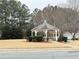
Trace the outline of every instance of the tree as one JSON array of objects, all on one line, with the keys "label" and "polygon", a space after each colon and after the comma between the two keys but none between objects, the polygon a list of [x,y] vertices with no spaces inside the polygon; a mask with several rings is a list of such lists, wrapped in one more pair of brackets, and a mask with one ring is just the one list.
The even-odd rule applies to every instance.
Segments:
[{"label": "tree", "polygon": [[0,4],[0,22],[4,25],[9,24],[11,26],[17,26],[22,27],[26,25],[26,22],[25,21],[29,19],[30,15],[30,13],[28,8],[25,4],[21,4],[21,2],[20,1],[12,0],[2,0],[2,4]]},{"label": "tree", "polygon": [[68,7],[72,8],[74,10],[78,11],[79,5],[79,0],[67,0],[68,4]]},{"label": "tree", "polygon": [[[0,1],[1,2],[0,7],[0,29],[1,31],[3,27],[4,29],[4,26],[8,25],[10,27],[14,27],[14,26],[18,28],[20,27],[22,30],[27,30],[28,29],[27,25],[29,24],[25,21],[28,21],[31,16],[30,13],[28,6],[24,5],[26,4],[21,4],[21,2],[16,0],[4,0]],[[11,34],[12,34],[12,33],[11,32]]]},{"label": "tree", "polygon": [[8,25],[4,26],[4,27],[2,31],[2,37],[0,38],[5,39],[22,39],[23,37],[23,32],[21,28],[14,27],[10,27]]},{"label": "tree", "polygon": [[[71,7],[73,11],[72,14],[72,20],[74,20],[74,22],[71,22],[73,28],[72,31],[74,33],[73,36],[73,40],[75,40],[75,33],[78,31],[79,27],[78,29],[79,26],[77,26],[79,21],[78,16],[79,18],[78,14],[79,6],[79,0],[68,0],[68,6],[70,9]],[[77,12],[74,12],[75,11]]]},{"label": "tree", "polygon": [[[32,14],[32,18],[34,25],[35,26],[39,25],[41,23],[42,19],[42,11],[40,9],[36,8],[36,10],[35,8]],[[39,21],[40,21],[40,22],[39,23]]]},{"label": "tree", "polygon": [[27,28],[25,35],[26,33],[27,38],[29,36],[31,36],[31,29],[35,28],[34,27],[34,25],[32,21],[30,22],[32,23],[27,25],[28,29]]}]

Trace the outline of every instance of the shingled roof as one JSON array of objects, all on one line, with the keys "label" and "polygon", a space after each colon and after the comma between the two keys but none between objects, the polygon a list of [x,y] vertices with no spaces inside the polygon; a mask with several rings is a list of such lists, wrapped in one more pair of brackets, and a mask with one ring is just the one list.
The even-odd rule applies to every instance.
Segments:
[{"label": "shingled roof", "polygon": [[46,20],[42,23],[44,24],[39,25],[36,27],[32,29],[32,31],[36,31],[34,30],[39,31],[50,30],[59,30],[59,29],[52,25],[48,24]]}]

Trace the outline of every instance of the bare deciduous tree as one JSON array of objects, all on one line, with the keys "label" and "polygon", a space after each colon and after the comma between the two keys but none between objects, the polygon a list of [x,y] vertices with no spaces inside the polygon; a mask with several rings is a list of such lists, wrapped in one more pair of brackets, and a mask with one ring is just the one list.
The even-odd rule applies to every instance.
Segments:
[{"label": "bare deciduous tree", "polygon": [[[79,0],[67,0],[68,4],[68,7],[71,8],[72,8],[73,12],[72,11],[72,16],[71,20],[72,18],[71,24],[72,22],[72,28],[73,26],[72,32],[74,33],[73,37],[73,41],[75,38],[75,34],[78,30],[78,26],[77,26],[79,21],[78,17],[79,17],[78,13],[79,7]],[[74,12],[75,11],[77,12]]]}]

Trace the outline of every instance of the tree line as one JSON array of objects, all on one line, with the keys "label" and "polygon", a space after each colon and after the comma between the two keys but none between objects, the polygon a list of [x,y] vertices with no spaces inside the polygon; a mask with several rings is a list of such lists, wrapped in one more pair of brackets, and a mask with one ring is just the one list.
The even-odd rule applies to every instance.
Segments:
[{"label": "tree line", "polygon": [[[21,35],[16,34],[18,35],[15,35],[15,33],[15,32],[19,32],[17,33],[22,34],[24,35],[20,38],[26,38],[26,36],[30,36],[31,35],[31,31],[30,31],[33,27],[37,26],[43,22],[43,20],[48,20],[46,21],[52,25],[56,26],[57,27],[61,30],[61,38],[64,31],[65,32],[67,31],[71,33],[74,33],[74,36],[76,32],[79,31],[79,14],[78,9],[79,9],[78,7],[79,1],[75,0],[76,1],[70,0],[66,1],[69,3],[66,5],[66,9],[64,6],[64,8],[56,6],[51,6],[50,4],[46,7],[43,8],[43,10],[41,10],[37,8],[31,13],[30,14],[30,9],[26,5],[21,3],[20,1],[12,0],[1,0],[0,3],[1,1],[0,6],[0,30],[2,33],[2,34],[6,33],[10,33],[2,36],[4,39],[6,35],[10,35],[8,36],[8,40],[9,38],[11,39],[11,33],[13,33],[12,36],[19,36]],[[17,37],[12,37],[12,38],[16,38]],[[18,29],[19,31],[16,30]]]},{"label": "tree line", "polygon": [[[16,37],[10,37],[13,36],[21,36],[18,34],[23,34],[24,38],[27,32],[31,27],[30,27],[32,23],[29,23],[31,22],[27,20],[29,20],[31,16],[30,11],[28,7],[28,5],[27,7],[24,3],[23,5],[20,1],[12,0],[1,0],[0,3],[0,30],[2,34],[2,38],[6,38],[5,39],[8,38],[8,39],[13,38],[18,38]],[[22,36],[21,38],[23,38]],[[28,21],[28,22],[27,23],[27,21]],[[16,32],[16,33],[15,34],[15,32]],[[7,36],[8,37],[6,37],[6,36]]]}]

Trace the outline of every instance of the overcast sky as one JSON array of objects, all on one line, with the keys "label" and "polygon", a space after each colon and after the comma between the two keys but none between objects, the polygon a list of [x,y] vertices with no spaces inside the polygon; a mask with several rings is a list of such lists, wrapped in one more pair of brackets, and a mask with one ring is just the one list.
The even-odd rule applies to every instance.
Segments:
[{"label": "overcast sky", "polygon": [[18,0],[20,1],[24,4],[26,4],[28,6],[31,11],[32,11],[36,8],[42,9],[49,4],[52,5],[57,5],[61,4],[66,3],[66,0]]}]

